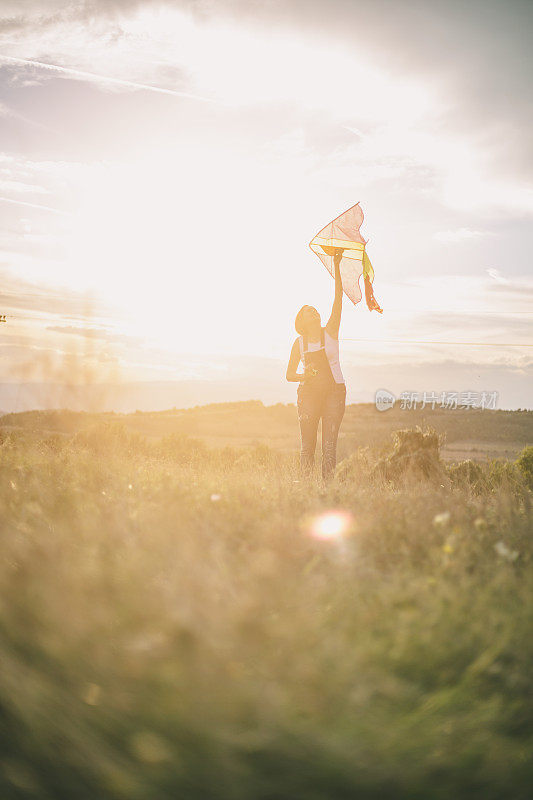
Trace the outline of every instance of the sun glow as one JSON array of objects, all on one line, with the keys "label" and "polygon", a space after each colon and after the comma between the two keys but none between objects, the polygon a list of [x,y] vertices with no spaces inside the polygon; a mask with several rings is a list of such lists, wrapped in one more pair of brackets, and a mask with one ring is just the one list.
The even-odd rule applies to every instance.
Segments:
[{"label": "sun glow", "polygon": [[321,540],[332,541],[341,540],[348,532],[353,523],[353,516],[349,511],[333,510],[322,513],[315,517],[311,522],[309,529],[310,534],[313,538]]},{"label": "sun glow", "polygon": [[[419,285],[402,281],[412,261],[433,258],[435,247],[396,220],[397,200],[388,205],[381,181],[402,181],[421,167],[444,195],[459,194],[471,206],[489,195],[482,179],[486,165],[474,142],[436,134],[428,121],[446,107],[446,92],[430,92],[426,78],[406,73],[392,74],[362,40],[351,47],[315,33],[262,28],[246,19],[229,22],[213,14],[205,18],[167,7],[143,7],[121,17],[121,37],[105,39],[87,28],[46,29],[47,59],[122,80],[142,82],[144,90],[95,83],[100,92],[116,91],[116,107],[122,105],[132,128],[115,130],[103,114],[95,149],[88,147],[86,162],[56,162],[53,169],[54,180],[31,200],[68,211],[53,220],[59,234],[39,260],[29,258],[37,275],[80,292],[86,290],[116,312],[116,332],[139,339],[139,346],[180,354],[285,358],[295,312],[304,301],[317,306],[324,320],[330,312],[333,286],[306,246],[314,233],[336,212],[364,198],[371,249],[378,276],[377,293],[385,311],[383,319],[347,304],[343,319],[344,351],[353,350],[359,360],[374,359],[375,351],[397,353],[397,314],[405,307],[424,308],[437,297],[445,309],[456,305],[458,281],[470,280],[473,290],[459,295],[481,298],[484,278],[444,278],[435,293],[430,274]],[[51,170],[47,161],[22,165],[34,176],[28,186],[35,188]],[[215,102],[150,94],[150,86],[198,94]],[[348,340],[372,340],[374,353]],[[32,51],[28,41],[24,53],[37,59],[43,51]],[[161,360],[170,373],[177,359]],[[17,257],[17,268],[27,269],[22,256]]]},{"label": "sun glow", "polygon": [[419,80],[397,77],[372,64],[372,54],[362,41],[356,49],[349,49],[337,41],[334,45],[317,37],[298,35],[293,31],[261,29],[257,26],[227,24],[216,18],[198,23],[192,14],[167,7],[143,9],[123,23],[126,31],[142,47],[147,41],[158,46],[157,63],[185,67],[196,91],[200,91],[231,105],[294,104],[295,98],[304,108],[326,110],[330,119],[345,119],[353,114],[358,121],[365,120],[389,122],[393,117],[410,122],[423,116],[433,104],[432,96]]},{"label": "sun glow", "polygon": [[[395,76],[380,68],[361,44],[355,51],[316,36],[259,29],[257,25],[228,23],[214,15],[208,21],[174,8],[142,8],[121,18],[122,37],[108,41],[97,59],[93,52],[94,70],[125,80],[141,80],[147,91],[135,92],[132,135],[125,136],[104,126],[103,150],[116,153],[117,137],[122,135],[123,147],[117,156],[73,166],[68,176],[70,227],[63,240],[66,257],[46,266],[50,279],[76,290],[86,290],[116,310],[121,332],[141,339],[144,345],[177,353],[211,354],[215,351],[247,356],[284,357],[295,311],[301,302],[302,274],[310,297],[324,297],[323,314],[329,313],[332,284],[314,265],[306,244],[333,206],[341,208],[335,163],[338,158],[348,200],[354,202],[353,187],[361,188],[367,178],[356,157],[347,165],[339,155],[328,159],[329,178],[308,123],[319,111],[329,131],[347,146],[353,135],[345,126],[411,125],[426,113],[433,101],[421,82]],[[83,68],[89,32],[69,29],[68,41],[48,40],[49,59]],[[210,97],[214,104],[159,96],[155,106],[147,84]],[[281,123],[288,105],[297,106],[298,121],[289,127]],[[287,323],[271,330],[271,309]]]},{"label": "sun glow", "polygon": [[[211,345],[217,324],[231,333],[232,320],[227,313],[248,294],[242,289],[250,284],[250,270],[267,269],[265,250],[256,248],[254,220],[268,217],[268,210],[276,201],[276,187],[265,165],[249,163],[245,157],[226,152],[225,157],[196,148],[180,151],[147,153],[144,161],[131,165],[110,164],[98,168],[83,187],[82,198],[71,233],[69,262],[77,265],[72,277],[79,288],[79,281],[127,313],[137,333],[159,344],[178,343],[183,348],[183,336],[194,333],[196,350]],[[238,240],[234,233],[239,220],[240,224]],[[252,193],[254,197],[253,210],[249,204]],[[249,262],[253,251],[253,267]]]}]

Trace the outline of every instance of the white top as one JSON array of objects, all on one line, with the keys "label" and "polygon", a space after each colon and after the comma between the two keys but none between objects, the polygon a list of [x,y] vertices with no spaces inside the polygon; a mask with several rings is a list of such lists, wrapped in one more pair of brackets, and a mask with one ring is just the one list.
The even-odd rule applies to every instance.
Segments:
[{"label": "white top", "polygon": [[[339,358],[339,343],[338,339],[331,337],[325,328],[324,335],[325,351],[331,370],[335,382],[339,384],[346,383],[341,370]],[[317,351],[321,349],[321,341],[313,342],[307,340],[307,352]],[[304,349],[303,336],[299,336],[300,356],[301,362],[304,363]]]}]

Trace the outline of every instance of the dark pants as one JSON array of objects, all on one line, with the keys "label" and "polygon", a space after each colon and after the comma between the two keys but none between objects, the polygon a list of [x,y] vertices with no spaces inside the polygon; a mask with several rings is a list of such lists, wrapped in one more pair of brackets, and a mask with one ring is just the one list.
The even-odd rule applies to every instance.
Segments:
[{"label": "dark pants", "polygon": [[301,384],[298,389],[298,410],[301,438],[301,452],[300,456],[301,470],[304,475],[309,475],[313,468],[318,426],[319,421],[322,417],[322,474],[324,479],[328,479],[332,474],[336,465],[336,453],[338,434],[340,426],[345,410],[346,388],[345,384],[338,384],[319,390]]}]

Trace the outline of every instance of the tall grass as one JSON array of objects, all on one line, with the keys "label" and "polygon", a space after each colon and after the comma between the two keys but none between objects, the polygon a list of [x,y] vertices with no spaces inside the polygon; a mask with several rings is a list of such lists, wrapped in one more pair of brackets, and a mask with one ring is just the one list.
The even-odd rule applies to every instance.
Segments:
[{"label": "tall grass", "polygon": [[[0,442],[0,529],[3,551],[0,569],[2,798],[174,800],[410,798],[529,798],[533,783],[532,750],[533,680],[531,495],[524,472],[514,464],[443,468],[434,447],[437,469],[386,470],[383,464],[397,464],[398,449],[385,456],[365,448],[340,465],[336,479],[329,486],[299,480],[296,457],[264,448],[211,450],[183,436],[168,437],[155,444],[112,424],[66,438],[13,431]],[[313,520],[332,509],[349,512],[344,533],[324,539],[313,538]]]}]

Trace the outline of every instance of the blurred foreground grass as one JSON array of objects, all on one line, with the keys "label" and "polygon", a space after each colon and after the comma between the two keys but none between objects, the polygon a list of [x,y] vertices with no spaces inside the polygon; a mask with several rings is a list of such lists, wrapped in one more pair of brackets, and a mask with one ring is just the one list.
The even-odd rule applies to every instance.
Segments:
[{"label": "blurred foreground grass", "polygon": [[[406,435],[387,460],[365,447],[340,464],[336,480],[327,487],[299,482],[295,456],[260,448],[213,450],[177,434],[153,444],[117,425],[101,425],[70,438],[34,436],[25,431],[2,432],[0,444],[0,532],[2,539],[0,607],[1,798],[245,800],[383,798],[530,798],[533,781],[533,575],[531,527],[531,452],[517,464],[498,462],[444,467],[435,452],[405,457]],[[310,535],[317,517],[332,510],[348,512],[345,533],[320,540]]]}]

